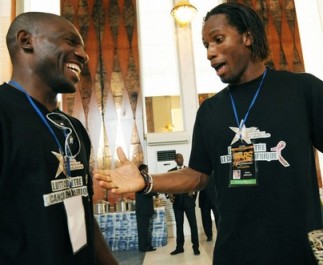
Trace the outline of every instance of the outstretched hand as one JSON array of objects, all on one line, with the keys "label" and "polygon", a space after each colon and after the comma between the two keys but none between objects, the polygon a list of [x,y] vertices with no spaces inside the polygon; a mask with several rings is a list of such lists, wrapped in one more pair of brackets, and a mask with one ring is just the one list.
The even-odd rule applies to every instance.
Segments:
[{"label": "outstretched hand", "polygon": [[94,171],[94,176],[99,182],[100,186],[107,189],[116,194],[122,194],[130,192],[136,192],[142,190],[144,187],[144,180],[135,164],[128,160],[126,156],[121,147],[117,147],[117,154],[121,165],[117,168],[113,170],[98,170]]}]

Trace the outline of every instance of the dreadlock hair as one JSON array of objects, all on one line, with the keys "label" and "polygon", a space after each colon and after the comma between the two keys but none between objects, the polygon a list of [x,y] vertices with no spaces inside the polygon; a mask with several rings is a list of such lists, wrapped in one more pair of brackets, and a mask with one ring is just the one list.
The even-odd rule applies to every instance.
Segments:
[{"label": "dreadlock hair", "polygon": [[252,36],[251,55],[253,59],[259,59],[263,61],[268,57],[269,51],[268,42],[263,23],[257,13],[251,8],[245,5],[237,3],[224,3],[217,6],[208,12],[204,18],[204,23],[212,16],[216,15],[221,14],[225,15],[229,24],[237,29],[237,31],[241,34],[246,32],[250,32]]}]

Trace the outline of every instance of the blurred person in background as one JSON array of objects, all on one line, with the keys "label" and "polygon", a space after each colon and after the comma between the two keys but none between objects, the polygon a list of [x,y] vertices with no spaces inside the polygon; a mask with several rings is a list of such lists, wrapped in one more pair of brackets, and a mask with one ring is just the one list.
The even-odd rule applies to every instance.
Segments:
[{"label": "blurred person in background", "polygon": [[[195,209],[196,204],[195,203],[197,194],[194,192],[188,192],[190,193],[172,194],[167,194],[172,203],[175,217],[176,225],[176,249],[169,254],[176,255],[184,252],[184,244],[185,240],[184,231],[184,213],[185,213],[190,227],[191,233],[191,239],[193,251],[194,255],[200,255],[199,246],[198,230],[197,225]],[[184,162],[183,155],[178,152],[175,157],[176,166],[168,171],[173,171],[180,170],[185,167]]]},{"label": "blurred person in background", "polygon": [[[155,193],[144,194],[143,192],[136,192],[135,196],[136,204],[135,209],[137,222],[138,240],[139,251],[143,252],[154,251],[157,249],[152,246],[152,230],[151,232],[152,225],[152,221],[154,213],[154,202],[153,197],[157,194]],[[148,173],[148,166],[145,164],[141,164],[138,168],[140,172],[144,173]]]}]

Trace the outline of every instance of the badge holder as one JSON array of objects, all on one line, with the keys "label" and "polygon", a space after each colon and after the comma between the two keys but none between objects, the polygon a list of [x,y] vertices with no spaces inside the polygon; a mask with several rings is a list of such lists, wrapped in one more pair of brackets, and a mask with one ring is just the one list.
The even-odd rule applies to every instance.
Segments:
[{"label": "badge holder", "polygon": [[67,217],[69,234],[74,255],[75,254],[83,247],[87,244],[86,230],[85,219],[85,214],[81,196],[75,196],[64,200],[64,204],[66,212]]},{"label": "badge holder", "polygon": [[231,157],[232,159],[230,168],[230,172],[229,187],[237,187],[250,186],[254,186],[258,184],[257,177],[257,166],[255,161],[255,157],[254,148],[253,144],[242,144],[240,141],[240,145],[231,146]]}]

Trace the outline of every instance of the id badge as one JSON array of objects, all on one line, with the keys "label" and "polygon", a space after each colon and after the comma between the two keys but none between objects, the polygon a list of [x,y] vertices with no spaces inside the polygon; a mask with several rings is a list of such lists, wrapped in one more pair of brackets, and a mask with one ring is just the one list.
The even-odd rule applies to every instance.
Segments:
[{"label": "id badge", "polygon": [[68,229],[71,243],[73,251],[74,254],[78,252],[82,247],[86,245],[87,241],[85,221],[85,214],[81,196],[73,196],[75,197],[71,197],[64,200],[64,204],[66,212],[68,224]]},{"label": "id badge", "polygon": [[253,144],[246,144],[244,145],[240,145],[235,147],[231,146],[231,154],[232,160],[230,170],[230,176],[229,187],[240,187],[244,186],[257,185],[257,172],[256,168],[254,148]]}]

